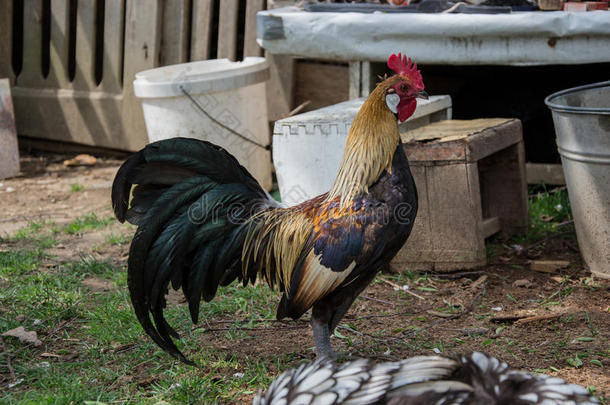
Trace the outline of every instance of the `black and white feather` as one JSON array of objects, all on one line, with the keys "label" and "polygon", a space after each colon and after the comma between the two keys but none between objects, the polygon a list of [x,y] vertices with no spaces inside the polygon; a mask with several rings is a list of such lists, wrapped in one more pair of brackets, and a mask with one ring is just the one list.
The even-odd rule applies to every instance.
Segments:
[{"label": "black and white feather", "polygon": [[519,405],[593,405],[598,403],[583,386],[567,383],[562,379],[511,369],[505,362],[478,352],[455,359],[437,356],[419,356],[396,362],[376,363],[367,359],[361,359],[341,364],[320,360],[286,371],[273,381],[266,393],[259,393],[252,402],[256,405],[306,405],[310,404],[331,405],[335,404],[450,405],[514,404]]}]

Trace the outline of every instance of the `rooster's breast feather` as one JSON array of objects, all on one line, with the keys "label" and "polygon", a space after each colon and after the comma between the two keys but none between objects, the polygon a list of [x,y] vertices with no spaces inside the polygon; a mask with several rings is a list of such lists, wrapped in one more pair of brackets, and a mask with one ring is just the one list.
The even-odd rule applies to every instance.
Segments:
[{"label": "rooster's breast feather", "polygon": [[387,238],[384,229],[388,222],[389,207],[384,203],[376,201],[368,194],[341,207],[338,198],[332,201],[324,201],[312,207],[307,207],[299,213],[306,217],[312,225],[310,236],[304,246],[292,272],[290,285],[280,305],[278,317],[288,316],[295,318],[300,316],[316,302],[345,284],[349,283],[363,273],[368,273],[380,258],[386,245]]}]

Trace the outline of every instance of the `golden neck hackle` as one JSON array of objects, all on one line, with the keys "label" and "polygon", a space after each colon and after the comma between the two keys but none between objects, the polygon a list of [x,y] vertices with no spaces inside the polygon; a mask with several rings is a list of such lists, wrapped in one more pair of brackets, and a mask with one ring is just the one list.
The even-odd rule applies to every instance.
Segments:
[{"label": "golden neck hackle", "polygon": [[367,192],[369,187],[379,178],[384,170],[391,172],[392,158],[400,139],[396,117],[388,108],[385,101],[386,91],[399,77],[395,76],[377,85],[377,86],[365,101],[355,118],[349,131],[342,162],[333,186],[329,192],[327,200],[332,200],[340,196],[340,203],[342,207],[360,193]]}]

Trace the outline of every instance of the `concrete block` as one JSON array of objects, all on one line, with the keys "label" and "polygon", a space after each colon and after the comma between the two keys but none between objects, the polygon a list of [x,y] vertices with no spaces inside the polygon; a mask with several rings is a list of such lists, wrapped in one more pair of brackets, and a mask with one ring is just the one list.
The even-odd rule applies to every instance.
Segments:
[{"label": "concrete block", "polygon": [[13,105],[10,89],[10,84],[8,79],[0,79],[0,179],[12,177],[18,174],[20,170],[19,161],[19,155]]}]

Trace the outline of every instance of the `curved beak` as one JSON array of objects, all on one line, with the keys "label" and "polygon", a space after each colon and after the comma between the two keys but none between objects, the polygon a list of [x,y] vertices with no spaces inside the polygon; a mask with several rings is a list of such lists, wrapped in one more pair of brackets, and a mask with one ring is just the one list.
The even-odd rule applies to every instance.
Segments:
[{"label": "curved beak", "polygon": [[429,96],[427,92],[423,90],[419,92],[415,95],[416,98],[425,99],[429,99]]}]

